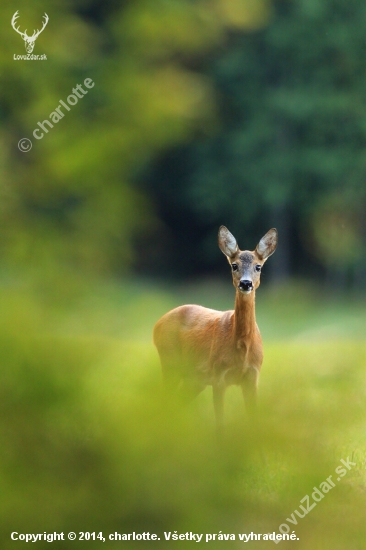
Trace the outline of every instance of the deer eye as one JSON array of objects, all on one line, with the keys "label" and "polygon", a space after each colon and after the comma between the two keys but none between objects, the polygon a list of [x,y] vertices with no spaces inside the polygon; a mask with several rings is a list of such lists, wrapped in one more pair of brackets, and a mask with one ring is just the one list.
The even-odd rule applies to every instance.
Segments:
[{"label": "deer eye", "polygon": [[261,270],[261,266],[262,265],[258,264],[255,266],[255,270],[258,272],[262,271]]},{"label": "deer eye", "polygon": [[237,271],[238,269],[238,264],[235,263],[231,264],[231,266],[233,271]]}]

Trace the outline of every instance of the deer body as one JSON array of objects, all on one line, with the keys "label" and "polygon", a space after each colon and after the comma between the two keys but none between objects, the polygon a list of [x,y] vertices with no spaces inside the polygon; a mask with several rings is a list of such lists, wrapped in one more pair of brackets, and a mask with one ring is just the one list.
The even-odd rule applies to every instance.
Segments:
[{"label": "deer body", "polygon": [[223,225],[219,231],[219,247],[226,256],[232,268],[233,284],[236,289],[235,310],[222,312],[195,305],[186,305],[178,307],[165,314],[154,327],[154,341],[160,357],[165,385],[171,390],[176,388],[193,398],[197,395],[208,385],[212,386],[217,429],[220,433],[223,420],[223,402],[225,390],[230,385],[241,385],[248,413],[253,413],[255,402],[258,379],[263,357],[262,341],[255,317],[255,291],[259,284],[261,267],[266,260],[275,250],[277,243],[277,231],[273,228],[262,238],[254,251],[240,251],[232,234]]}]

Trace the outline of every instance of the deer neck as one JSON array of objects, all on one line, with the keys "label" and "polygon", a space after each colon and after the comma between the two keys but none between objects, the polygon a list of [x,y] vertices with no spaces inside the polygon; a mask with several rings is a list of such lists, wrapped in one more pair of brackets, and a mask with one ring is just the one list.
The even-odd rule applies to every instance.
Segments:
[{"label": "deer neck", "polygon": [[250,338],[256,331],[255,304],[255,289],[250,294],[246,295],[238,291],[236,292],[235,307],[235,336],[237,340]]}]

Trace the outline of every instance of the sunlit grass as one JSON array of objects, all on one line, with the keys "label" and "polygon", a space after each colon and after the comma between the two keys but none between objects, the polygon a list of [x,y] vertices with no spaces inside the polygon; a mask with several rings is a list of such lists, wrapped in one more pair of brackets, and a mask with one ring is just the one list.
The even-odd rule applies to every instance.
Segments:
[{"label": "sunlit grass", "polygon": [[[260,381],[258,418],[255,426],[246,419],[240,389],[231,387],[226,396],[226,434],[224,448],[218,449],[215,441],[212,400],[210,387],[185,409],[167,407],[162,395],[159,361],[151,340],[152,326],[162,313],[180,303],[198,302],[209,307],[230,308],[234,293],[210,283],[200,295],[200,286],[166,290],[150,284],[110,283],[91,287],[63,302],[46,299],[42,292],[6,288],[2,294],[3,314],[1,323],[2,392],[0,424],[2,443],[0,482],[3,496],[0,506],[4,548],[10,548],[9,531],[27,532],[97,530],[125,532],[162,531],[227,532],[276,532],[300,504],[300,500],[334,472],[342,459],[357,463],[298,525],[288,524],[297,532],[299,548],[358,548],[366,535],[363,518],[366,489],[365,463],[366,459],[365,429],[366,345],[361,337],[357,321],[366,324],[361,304],[313,296],[308,288],[262,289],[257,298],[258,320],[264,338],[265,358]],[[116,543],[92,543],[95,548]]]}]

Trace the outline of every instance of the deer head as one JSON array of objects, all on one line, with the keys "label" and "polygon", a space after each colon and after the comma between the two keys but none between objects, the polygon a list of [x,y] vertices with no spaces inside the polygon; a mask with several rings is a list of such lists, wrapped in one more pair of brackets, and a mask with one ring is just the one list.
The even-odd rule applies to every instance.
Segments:
[{"label": "deer head", "polygon": [[225,226],[221,226],[219,230],[219,246],[221,250],[226,256],[232,269],[233,283],[235,288],[242,293],[249,294],[259,286],[261,269],[268,257],[273,254],[277,246],[278,235],[276,229],[270,229],[262,238],[257,245],[254,251],[241,251],[238,246],[236,239]]},{"label": "deer head", "polygon": [[43,25],[41,29],[34,30],[33,35],[28,37],[26,30],[22,32],[15,26],[17,18],[19,17],[19,13],[20,12],[16,11],[12,19],[11,24],[15,31],[19,33],[25,42],[26,53],[32,53],[34,48],[35,42],[41,32],[43,31],[49,20],[48,16],[45,12],[44,17]]}]

